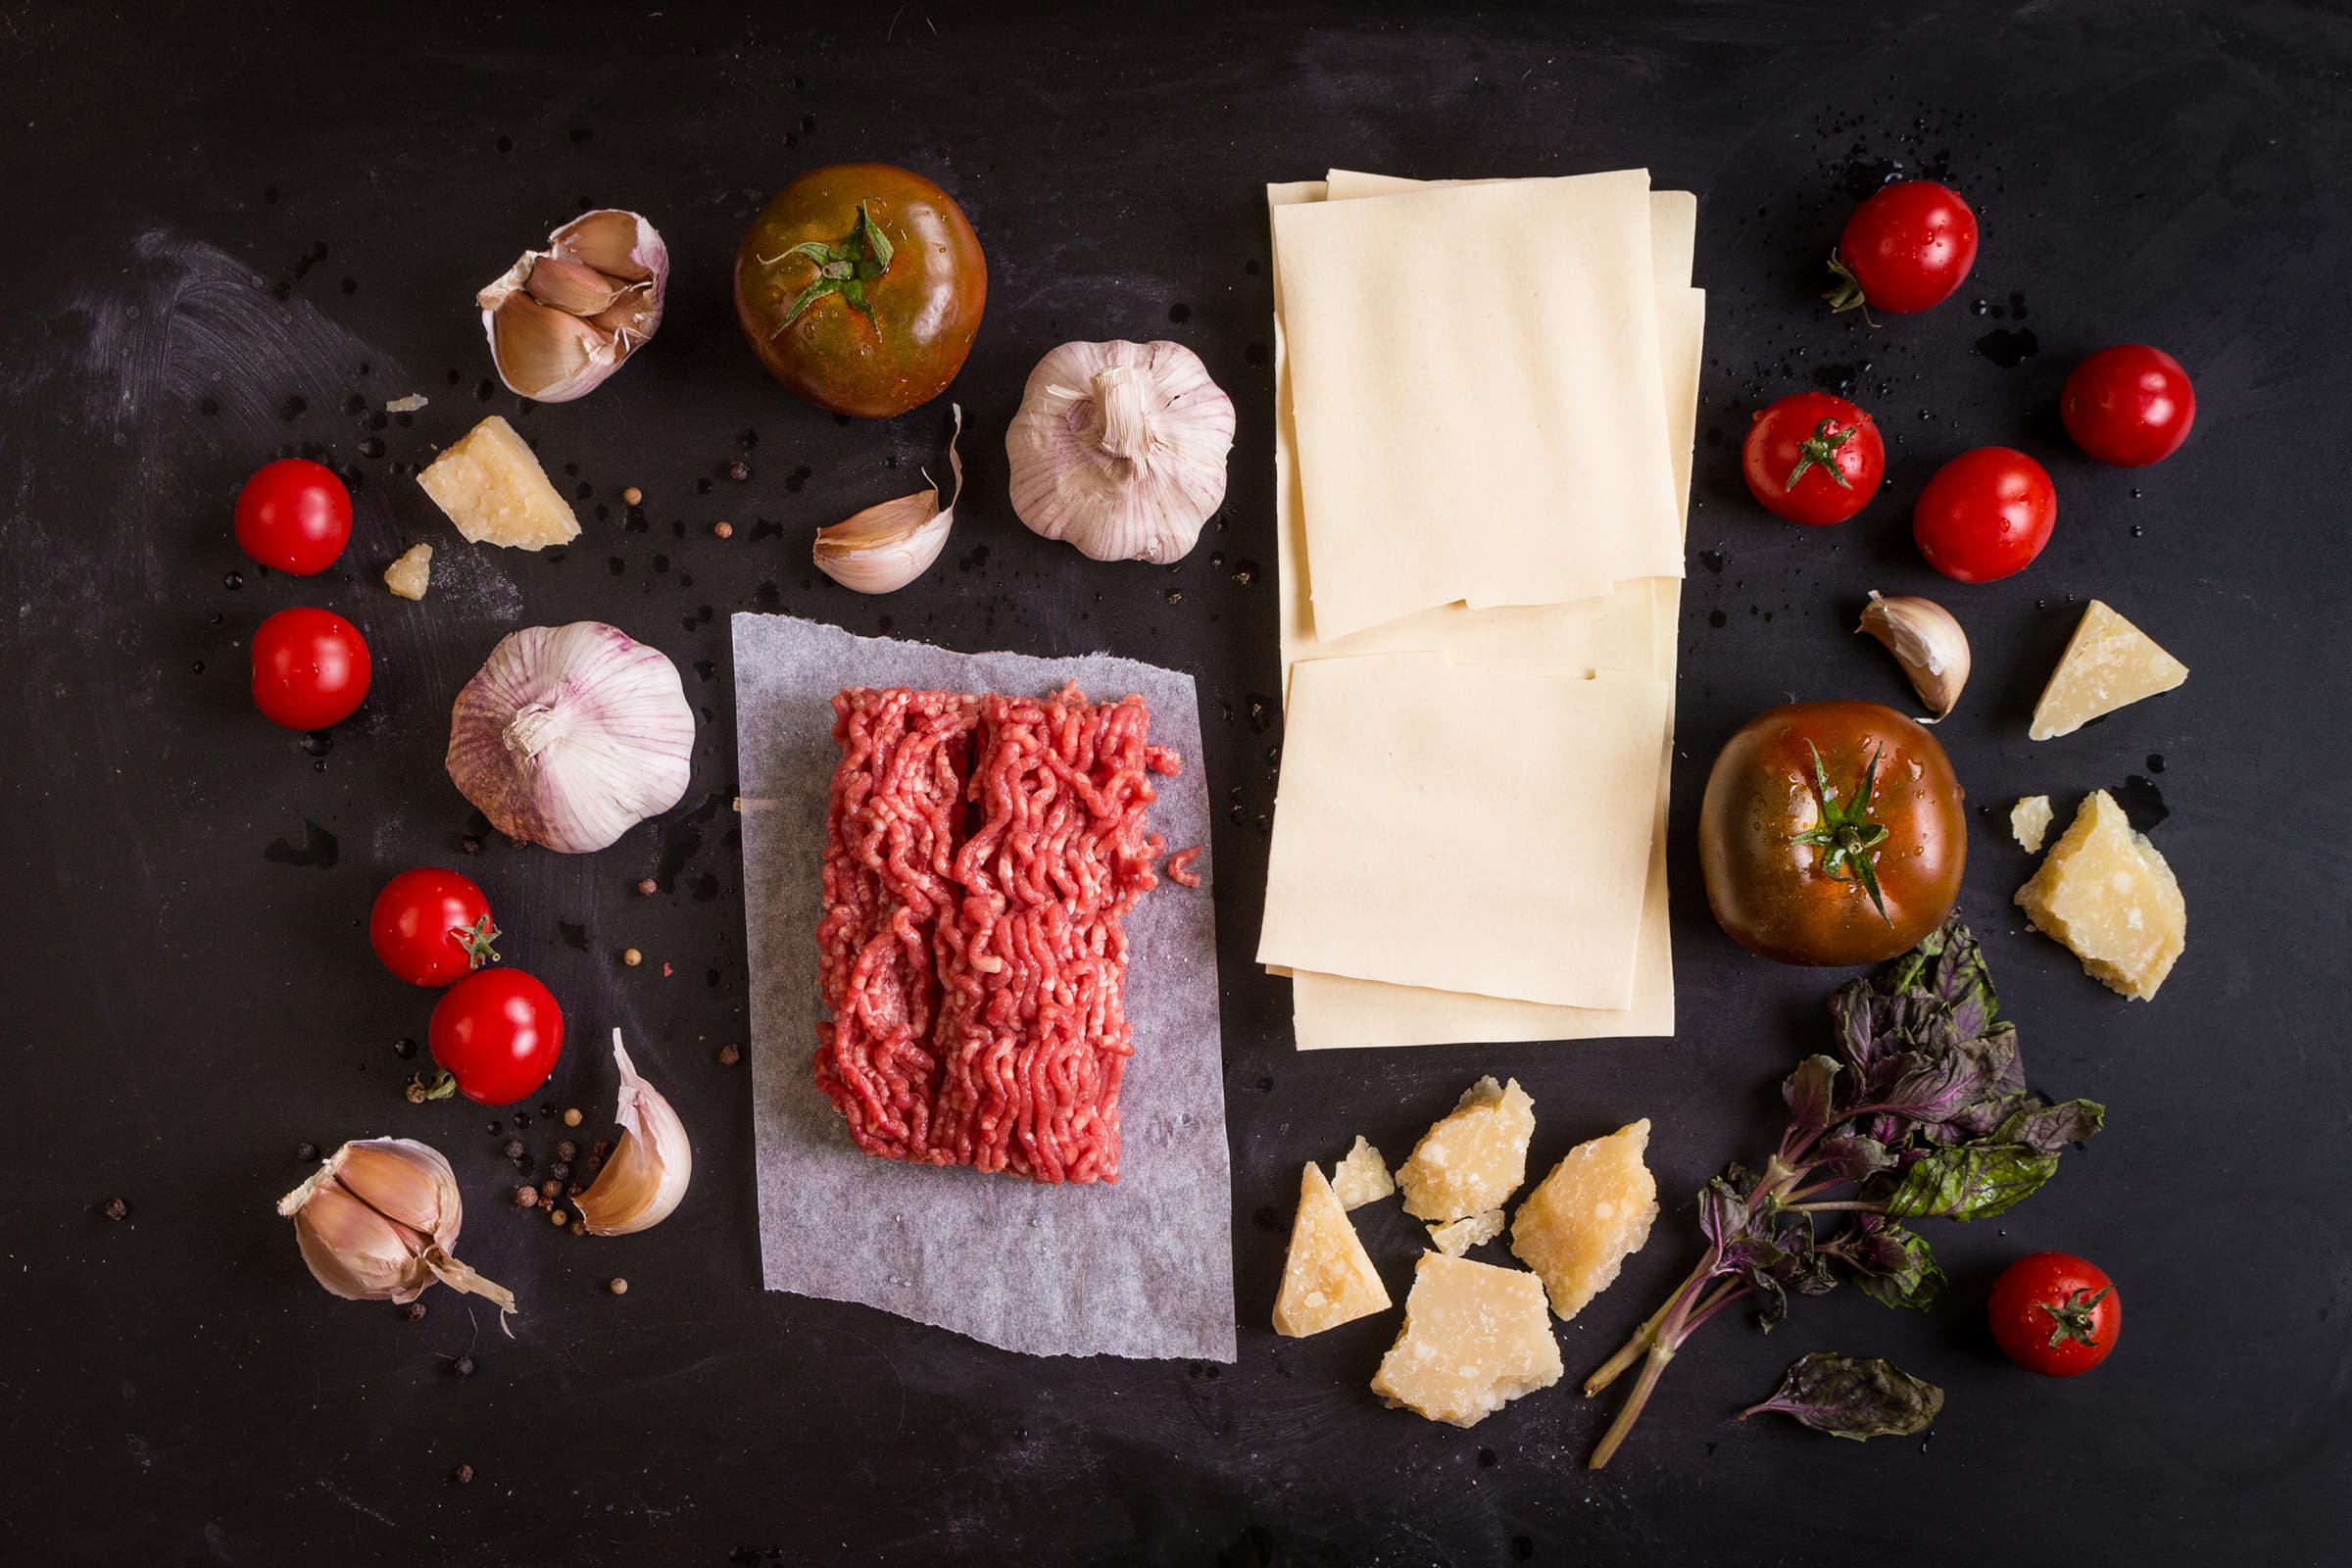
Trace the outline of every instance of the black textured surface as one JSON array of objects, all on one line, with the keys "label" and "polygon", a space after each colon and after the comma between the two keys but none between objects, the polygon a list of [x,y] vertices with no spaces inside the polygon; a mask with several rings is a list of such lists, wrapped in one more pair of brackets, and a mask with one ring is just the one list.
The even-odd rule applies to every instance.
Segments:
[{"label": "black textured surface", "polygon": [[[2341,1021],[2351,24],[2318,8],[1585,6],[1441,21],[1334,7],[1285,22],[1126,8],[1014,23],[958,7],[763,8],[759,16],[0,6],[12,308],[0,318],[0,840],[10,1140],[0,1205],[0,1529],[17,1562],[2322,1562],[2341,1551],[2352,1267],[2335,1194],[2349,1082]],[[1259,185],[1333,164],[1414,174],[1537,174],[1642,164],[1702,197],[1696,279],[1711,291],[1673,816],[1682,1018],[1674,1042],[1294,1055],[1285,989],[1250,965],[1277,744],[1266,239]],[[759,1291],[725,615],[754,607],[969,647],[1108,649],[1198,674],[1217,799],[1241,1323],[1238,1365],[1030,1361],[854,1307]],[[1945,1309],[1898,1316],[1851,1293],[1801,1304],[1770,1340],[1729,1319],[1692,1342],[1615,1466],[1580,1463],[1607,1413],[1565,1384],[1464,1433],[1382,1409],[1363,1388],[1395,1317],[1303,1342],[1264,1328],[1298,1169],[1361,1131],[1398,1154],[1480,1072],[1518,1076],[1539,1106],[1538,1159],[1641,1113],[1670,1209],[1621,1283],[1561,1334],[1572,1384],[1688,1265],[1689,1193],[1777,1128],[1774,1086],[1820,1038],[1831,976],[1771,968],[1733,950],[1706,918],[1690,851],[1696,790],[1715,747],[1751,710],[1794,696],[1904,696],[1891,664],[1848,629],[1865,589],[1937,592],[1974,634],[1977,673],[1945,731],[1978,815],[1964,908],[1984,935],[2038,1087],[2107,1102],[2111,1127],[2005,1220],[1936,1228],[1956,1287]],[[760,373],[731,321],[726,268],[742,223],[797,168],[881,157],[935,174],[967,205],[993,264],[979,347],[957,388],[971,489],[948,557],[899,596],[859,600],[813,576],[808,537],[938,462],[946,411],[838,425]],[[411,1106],[397,1051],[428,1000],[374,966],[361,929],[379,880],[418,861],[463,865],[565,1003],[572,1046],[536,1098],[522,1138],[543,1163],[556,1137],[537,1102],[602,1119],[610,1076],[592,1044],[619,1023],[698,1146],[698,1185],[678,1218],[643,1238],[577,1242],[503,1202],[514,1116]],[[589,858],[514,849],[481,831],[439,766],[449,699],[503,629],[608,617],[671,653],[702,708],[686,802]],[[1220,522],[1169,570],[1094,564],[1026,534],[1005,503],[1001,432],[1030,364],[1064,338],[1169,335],[1197,347],[1242,412]],[[303,1175],[297,1146],[396,1130],[450,1153],[473,1202],[464,1252],[519,1293],[513,1342],[445,1292],[415,1325],[311,1285],[270,1202]],[[490,372],[467,297],[581,204],[634,206],[674,248],[671,312],[656,343],[586,402],[521,412]],[[2007,903],[2028,868],[2000,814],[2016,794],[2133,795],[2188,892],[2192,942],[2153,1004],[2130,1004],[2023,927]],[[1821,258],[1856,193],[1895,169],[1942,171],[1974,200],[1985,243],[1957,302],[1873,332],[1814,300]],[[1891,487],[1857,522],[1801,533],[1745,500],[1734,456],[1747,411],[1778,390],[1852,379],[1891,436]],[[1936,464],[1964,446],[2021,443],[2044,459],[2063,497],[2044,558],[2012,581],[1943,586],[1918,564],[1906,508]],[[467,550],[404,475],[493,410],[577,487],[587,533],[543,558]],[[1980,1327],[1988,1277],[2011,1255],[2055,1246],[2102,1260],[2122,1283],[2128,1328],[2091,1377],[2046,1384],[2005,1368]],[[2054,396],[2081,353],[2139,338],[2196,375],[2200,417],[2187,448],[2153,470],[2101,470],[2058,432]],[[1949,1391],[1933,1440],[1857,1446],[1730,1419],[1811,1348],[1887,1354]],[[268,612],[325,603],[367,629],[376,693],[325,745],[273,731],[250,710],[243,643]],[[2024,738],[2032,698],[2092,594],[2145,626],[2196,671],[2182,688],[2065,740]],[[363,480],[352,549],[326,575],[266,576],[236,553],[228,502],[260,461],[291,449],[349,465]],[[390,600],[384,562],[418,538],[441,546],[433,596]],[[1369,1210],[1368,1235],[1395,1288],[1412,1253],[1402,1223]],[[430,408],[378,428],[359,409],[422,390]]]}]

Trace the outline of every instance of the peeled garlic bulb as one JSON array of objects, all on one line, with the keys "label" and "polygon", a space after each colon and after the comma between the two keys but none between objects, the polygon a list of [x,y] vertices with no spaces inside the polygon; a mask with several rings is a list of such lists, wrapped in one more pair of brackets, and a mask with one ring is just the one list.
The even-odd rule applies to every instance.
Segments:
[{"label": "peeled garlic bulb", "polygon": [[1932,600],[1907,596],[1886,597],[1873,590],[1857,629],[1886,647],[1902,666],[1921,700],[1934,711],[1922,721],[1932,723],[1947,715],[1955,706],[1971,670],[1971,651],[1964,631],[1952,613]]},{"label": "peeled garlic bulb", "polygon": [[906,585],[932,565],[943,550],[954,522],[954,508],[963,480],[956,444],[960,434],[960,406],[952,405],[954,425],[947,455],[954,484],[944,507],[936,486],[864,509],[842,522],[818,529],[813,546],[814,564],[837,582],[864,594],[887,593]]},{"label": "peeled garlic bulb", "polygon": [[1226,461],[1236,428],[1234,406],[1191,350],[1173,342],[1070,342],[1051,351],[1032,372],[1006,440],[1012,505],[1026,526],[1048,538],[1065,540],[1095,560],[1171,563],[1187,554],[1226,494]]},{"label": "peeled garlic bulb", "polygon": [[622,1079],[614,1117],[623,1131],[617,1145],[595,1182],[573,1201],[589,1233],[602,1235],[628,1234],[648,1229],[669,1215],[683,1198],[692,1175],[692,1152],[681,1122],[665,1098],[636,1074],[617,1028],[613,1032],[613,1054]]},{"label": "peeled garlic bulb", "polygon": [[437,1280],[457,1291],[484,1296],[506,1313],[515,1309],[512,1293],[479,1275],[452,1255],[462,1225],[462,1201],[451,1166],[436,1150],[416,1141],[384,1138],[347,1143],[322,1162],[319,1170],[277,1203],[278,1212],[295,1220],[300,1252],[320,1286],[346,1299],[412,1301]]},{"label": "peeled garlic bulb", "polygon": [[623,210],[598,210],[583,215],[552,232],[547,250],[526,252],[507,272],[476,295],[501,380],[515,393],[545,403],[568,402],[591,392],[655,332],[662,320],[668,270],[666,245],[645,218]]},{"label": "peeled garlic bulb", "polygon": [[526,627],[503,639],[454,704],[447,766],[456,787],[504,834],[567,854],[605,849],[637,822],[671,808],[688,784],[695,722],[675,667],[664,654],[603,622],[580,621],[558,627]]}]

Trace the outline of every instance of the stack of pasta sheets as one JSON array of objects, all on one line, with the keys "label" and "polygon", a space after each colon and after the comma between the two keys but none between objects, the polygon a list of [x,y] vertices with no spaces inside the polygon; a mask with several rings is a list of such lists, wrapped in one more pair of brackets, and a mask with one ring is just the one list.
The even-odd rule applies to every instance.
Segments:
[{"label": "stack of pasta sheets", "polygon": [[1276,299],[1277,491],[1286,728],[1259,962],[1292,978],[1300,1049],[1671,1035],[1674,1009],[1664,844],[1681,576],[1705,299],[1690,283],[1696,204],[1692,194],[1651,190],[1645,170],[1531,180],[1431,182],[1333,170],[1325,180],[1269,185]]}]

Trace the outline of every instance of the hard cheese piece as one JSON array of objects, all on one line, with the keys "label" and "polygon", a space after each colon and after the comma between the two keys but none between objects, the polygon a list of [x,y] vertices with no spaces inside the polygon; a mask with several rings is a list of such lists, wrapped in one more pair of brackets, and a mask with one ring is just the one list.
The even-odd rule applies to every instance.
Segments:
[{"label": "hard cheese piece", "polygon": [[1533,1274],[1430,1252],[1420,1256],[1407,1301],[1405,1325],[1372,1380],[1371,1388],[1392,1405],[1409,1408],[1428,1419],[1471,1427],[1512,1399],[1559,1382],[1564,1366],[1546,1314],[1542,1284]]},{"label": "hard cheese piece", "polygon": [[2029,731],[2030,739],[2042,740],[2070,734],[2092,719],[2183,684],[2188,668],[2103,602],[2091,601],[2035,707]]},{"label": "hard cheese piece", "polygon": [[426,543],[417,543],[405,552],[389,565],[382,576],[391,594],[413,601],[421,601],[428,588],[432,547]]},{"label": "hard cheese piece", "polygon": [[2073,951],[2090,975],[2127,997],[2150,1001],[2185,947],[2185,904],[2177,880],[2155,846],[2132,829],[2126,812],[2104,790],[2086,798],[2071,825],[2014,900],[2035,926]]},{"label": "hard cheese piece", "polygon": [[2042,849],[2048,828],[2054,816],[2051,804],[2046,794],[2019,799],[2010,812],[2010,824],[2014,838],[2029,854],[2037,853]]},{"label": "hard cheese piece", "polygon": [[1512,1223],[1511,1251],[1541,1275],[1553,1311],[1566,1321],[1616,1279],[1624,1259],[1643,1245],[1658,1211],[1655,1180],[1642,1161],[1651,1126],[1645,1118],[1571,1150],[1519,1207]]},{"label": "hard cheese piece", "polygon": [[1332,1187],[1343,1209],[1351,1210],[1392,1195],[1396,1190],[1396,1184],[1379,1151],[1358,1134],[1350,1151],[1336,1167],[1332,1179]]},{"label": "hard cheese piece", "polygon": [[537,459],[520,437],[501,416],[491,416],[446,451],[417,475],[417,481],[467,540],[534,551],[569,541],[581,531],[575,515],[549,481]]},{"label": "hard cheese piece", "polygon": [[1273,1319],[1276,1333],[1289,1337],[1309,1336],[1390,1307],[1391,1299],[1333,1189],[1316,1165],[1309,1163],[1302,1173],[1300,1198]]},{"label": "hard cheese piece", "polygon": [[1535,1127],[1532,1100],[1514,1080],[1501,1087],[1489,1075],[1464,1092],[1454,1110],[1430,1127],[1396,1176],[1408,1214],[1423,1220],[1446,1221],[1479,1214],[1500,1206],[1524,1180],[1527,1149]]},{"label": "hard cheese piece", "polygon": [[1505,1218],[1500,1207],[1480,1214],[1427,1227],[1433,1245],[1446,1256],[1461,1256],[1469,1248],[1490,1242],[1501,1234]]}]

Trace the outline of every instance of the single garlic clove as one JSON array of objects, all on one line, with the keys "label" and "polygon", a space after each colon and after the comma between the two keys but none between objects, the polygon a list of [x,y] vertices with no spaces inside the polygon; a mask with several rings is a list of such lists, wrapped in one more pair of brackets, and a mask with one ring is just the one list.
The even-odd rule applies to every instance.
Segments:
[{"label": "single garlic clove", "polygon": [[1171,563],[1188,553],[1226,494],[1226,463],[1236,426],[1233,405],[1193,351],[1173,342],[1066,343],[1048,354],[1033,371],[1005,439],[1012,503],[1025,525],[1045,537],[1065,540],[1095,560]]},{"label": "single garlic clove", "polygon": [[310,1196],[294,1213],[299,1250],[316,1280],[330,1293],[345,1299],[414,1300],[431,1281],[417,1263],[430,1241],[422,1235],[382,1215],[339,1186],[328,1182]]},{"label": "single garlic clove", "polygon": [[572,401],[598,386],[618,361],[617,339],[592,322],[542,303],[519,289],[485,313],[495,364],[508,388],[541,403]]},{"label": "single garlic clove", "polygon": [[666,246],[652,224],[639,215],[623,210],[603,209],[584,214],[554,230],[550,237],[550,250],[559,257],[582,263],[610,276],[628,282],[664,283],[669,267]]},{"label": "single garlic clove", "polygon": [[1971,671],[1971,653],[1966,634],[1953,614],[1932,600],[1909,596],[1886,597],[1873,590],[1857,629],[1886,647],[1901,665],[1922,702],[1933,710],[1921,720],[1932,724],[1947,715],[1955,706]]},{"label": "single garlic clove", "polygon": [[463,1214],[453,1171],[444,1157],[427,1146],[397,1140],[370,1140],[346,1144],[329,1160],[335,1184],[372,1210],[446,1247],[455,1247]]},{"label": "single garlic clove", "polygon": [[682,1199],[692,1178],[692,1150],[681,1123],[667,1100],[636,1073],[617,1028],[613,1031],[613,1054],[621,1079],[615,1117],[623,1132],[598,1179],[573,1201],[588,1231],[600,1235],[629,1234],[647,1229],[668,1216]]},{"label": "single garlic clove", "polygon": [[523,281],[523,289],[533,298],[550,307],[579,318],[594,318],[638,285],[613,279],[586,264],[548,257],[534,262]]},{"label": "single garlic clove", "polygon": [[650,223],[632,212],[602,210],[585,214],[552,232],[546,250],[527,252],[476,297],[499,374],[511,390],[540,402],[567,402],[592,391],[655,332],[662,318],[669,267],[666,246]]},{"label": "single garlic clove", "polygon": [[960,431],[960,407],[952,405],[953,428],[947,454],[954,486],[943,507],[936,486],[870,507],[842,521],[818,530],[813,547],[814,564],[837,582],[861,593],[880,594],[900,589],[929,569],[943,551],[954,522],[954,510],[963,478],[956,444]]},{"label": "single garlic clove", "polygon": [[276,1204],[279,1213],[294,1220],[299,1250],[316,1280],[330,1293],[348,1299],[411,1301],[437,1280],[460,1291],[484,1296],[506,1314],[515,1309],[513,1294],[450,1255],[462,1228],[462,1200],[448,1160],[428,1146],[405,1138],[348,1142],[322,1162],[318,1170]]}]

